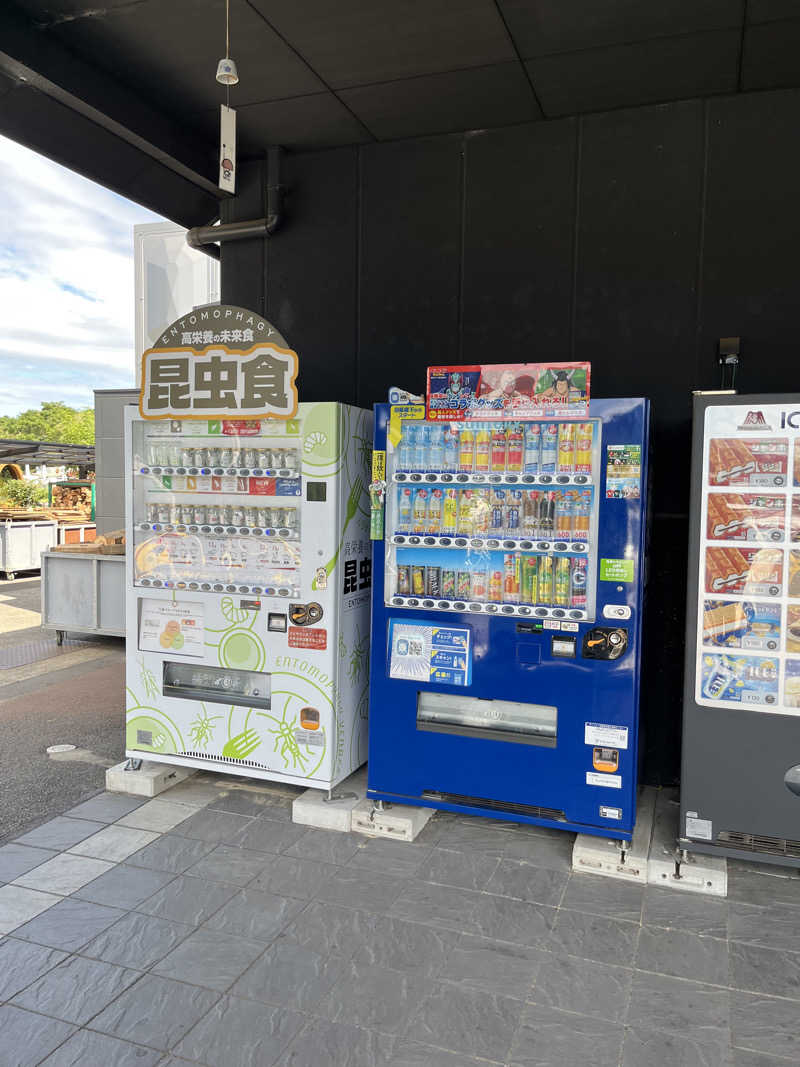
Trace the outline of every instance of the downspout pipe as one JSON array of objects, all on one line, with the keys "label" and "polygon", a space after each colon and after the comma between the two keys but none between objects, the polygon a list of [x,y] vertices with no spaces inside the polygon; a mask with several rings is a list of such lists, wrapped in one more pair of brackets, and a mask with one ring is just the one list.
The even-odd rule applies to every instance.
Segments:
[{"label": "downspout pipe", "polygon": [[257,238],[267,238],[272,236],[281,224],[283,218],[282,203],[282,188],[279,183],[280,149],[271,149],[268,155],[268,163],[271,179],[266,190],[266,216],[258,219],[195,227],[187,231],[186,238],[188,246],[203,252],[216,259],[220,259],[220,245],[225,242]]}]

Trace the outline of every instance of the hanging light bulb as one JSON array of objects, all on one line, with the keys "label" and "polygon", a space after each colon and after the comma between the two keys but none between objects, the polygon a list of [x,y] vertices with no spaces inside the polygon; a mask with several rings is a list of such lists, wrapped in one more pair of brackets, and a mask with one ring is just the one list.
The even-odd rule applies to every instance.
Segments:
[{"label": "hanging light bulb", "polygon": [[217,82],[226,86],[236,85],[239,81],[238,73],[235,61],[230,58],[229,7],[229,0],[226,0],[226,50],[225,57],[219,60],[217,67],[216,78]]}]

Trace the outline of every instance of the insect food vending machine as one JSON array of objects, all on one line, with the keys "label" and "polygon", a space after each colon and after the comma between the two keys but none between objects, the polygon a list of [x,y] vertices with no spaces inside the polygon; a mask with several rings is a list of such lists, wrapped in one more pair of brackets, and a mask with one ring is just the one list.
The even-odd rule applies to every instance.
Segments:
[{"label": "insect food vending machine", "polygon": [[133,408],[126,412],[127,566],[127,756],[228,772],[330,789],[365,761],[367,733],[370,558],[368,481],[372,431],[372,413],[333,403],[300,403],[293,418],[204,419],[147,421]]},{"label": "insect food vending machine", "polygon": [[630,840],[635,823],[642,598],[644,578],[649,405],[645,399],[592,400],[589,406],[589,364],[565,364],[429,368],[427,405],[377,406],[373,479],[385,461],[385,540],[375,545],[368,796]]},{"label": "insect food vending machine", "polygon": [[686,659],[683,723],[680,844],[689,851],[800,866],[800,396],[701,394],[695,395],[690,517]]}]

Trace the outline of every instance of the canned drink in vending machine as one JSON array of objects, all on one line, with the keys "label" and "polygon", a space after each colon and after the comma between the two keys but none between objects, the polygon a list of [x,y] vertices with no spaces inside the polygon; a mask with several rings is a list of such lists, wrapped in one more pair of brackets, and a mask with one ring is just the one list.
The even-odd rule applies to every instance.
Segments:
[{"label": "canned drink in vending machine", "polygon": [[474,570],[471,575],[471,581],[470,598],[474,601],[484,602],[487,597],[487,579],[485,570]]},{"label": "canned drink in vending machine", "polygon": [[585,608],[587,603],[587,560],[581,557],[573,557],[570,561],[570,606],[574,608]]},{"label": "canned drink in vending machine", "polygon": [[156,503],[147,504],[147,510],[148,520],[151,525],[159,523],[160,519],[159,514],[159,505]]},{"label": "canned drink in vending machine", "polygon": [[208,465],[213,468],[220,467],[220,451],[219,447],[209,447],[207,450],[207,455]]},{"label": "canned drink in vending machine", "polygon": [[425,569],[425,590],[426,596],[433,598],[439,598],[441,594],[441,567],[435,566],[427,566]]},{"label": "canned drink in vending machine", "polygon": [[411,593],[411,571],[409,565],[398,565],[396,575],[396,594],[400,596],[409,596]]},{"label": "canned drink in vending machine", "polygon": [[209,504],[207,507],[207,516],[209,525],[219,526],[222,520],[221,511],[219,504]]},{"label": "canned drink in vending machine", "polygon": [[559,607],[568,607],[570,600],[570,561],[568,557],[557,557],[555,561],[554,604]]},{"label": "canned drink in vending machine", "polygon": [[269,449],[263,448],[259,448],[257,451],[257,466],[261,469],[271,469],[271,453]]},{"label": "canned drink in vending machine", "polygon": [[233,510],[231,505],[227,504],[221,506],[221,514],[222,524],[229,526],[232,524],[232,516]]},{"label": "canned drink in vending machine", "polygon": [[441,576],[441,595],[444,599],[451,600],[455,600],[456,588],[456,571],[449,569],[443,569]]},{"label": "canned drink in vending machine", "polygon": [[245,517],[247,525],[252,528],[259,526],[259,516],[257,507],[247,506],[245,509]]},{"label": "canned drink in vending machine", "polygon": [[208,462],[208,450],[204,447],[197,447],[193,451],[194,461],[193,465],[199,468],[203,468],[207,466]]},{"label": "canned drink in vending machine", "polygon": [[531,555],[527,555],[521,558],[521,578],[520,599],[522,603],[531,605],[537,603],[538,569],[538,557]]},{"label": "canned drink in vending machine", "polygon": [[504,556],[503,602],[510,604],[518,604],[520,599],[520,558],[515,554],[511,553]]},{"label": "canned drink in vending machine", "polygon": [[220,447],[220,466],[227,468],[232,466],[233,462],[233,450],[229,447]]},{"label": "canned drink in vending machine", "polygon": [[171,508],[169,504],[163,503],[158,505],[158,521],[163,524],[167,524],[171,522]]},{"label": "canned drink in vending machine", "polygon": [[553,557],[549,555],[539,556],[538,577],[537,604],[549,606],[553,603]]},{"label": "canned drink in vending machine", "polygon": [[577,425],[575,453],[575,472],[579,474],[591,474],[592,468],[592,453],[594,428],[592,423],[583,423]]},{"label": "canned drink in vending machine", "polygon": [[470,598],[471,590],[471,573],[467,570],[458,570],[456,577],[456,590],[458,599],[467,600]]},{"label": "canned drink in vending machine", "polygon": [[425,567],[420,565],[412,565],[411,570],[411,575],[412,591],[413,595],[421,597],[425,595]]},{"label": "canned drink in vending machine", "polygon": [[252,448],[243,449],[242,456],[243,466],[250,469],[256,468],[258,465],[258,455],[256,449]]}]

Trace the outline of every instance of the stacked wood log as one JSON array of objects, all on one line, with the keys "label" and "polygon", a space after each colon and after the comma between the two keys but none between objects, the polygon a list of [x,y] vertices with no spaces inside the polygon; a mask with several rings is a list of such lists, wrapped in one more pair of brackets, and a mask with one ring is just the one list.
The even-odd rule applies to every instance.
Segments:
[{"label": "stacked wood log", "polygon": [[79,486],[53,485],[52,490],[51,502],[53,508],[83,512],[87,517],[91,512],[91,487]]}]

